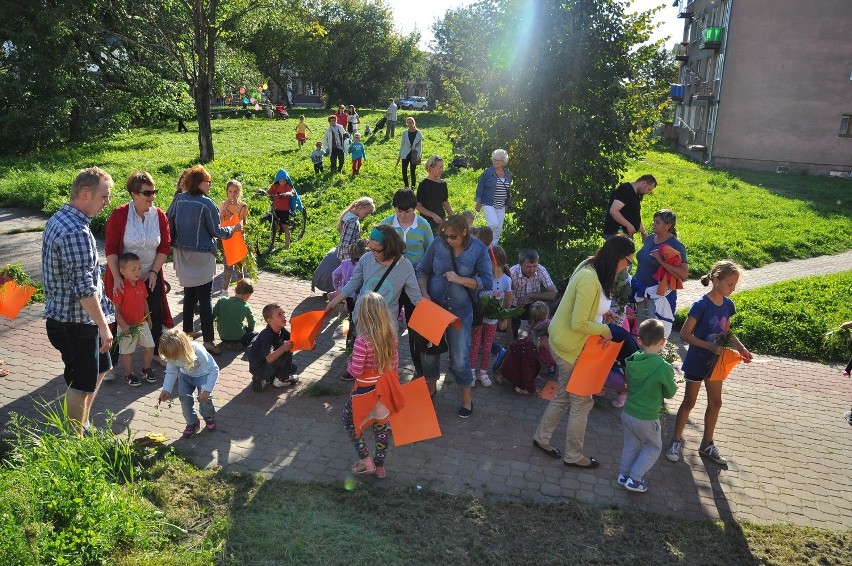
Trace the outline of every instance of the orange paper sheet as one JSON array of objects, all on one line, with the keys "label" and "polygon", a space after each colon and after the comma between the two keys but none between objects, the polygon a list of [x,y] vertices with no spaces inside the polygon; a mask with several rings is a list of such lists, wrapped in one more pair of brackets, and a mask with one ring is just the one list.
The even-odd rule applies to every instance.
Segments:
[{"label": "orange paper sheet", "polygon": [[29,286],[20,286],[14,281],[10,280],[0,287],[0,315],[10,319],[15,319],[22,309],[27,303],[35,292],[37,288]]},{"label": "orange paper sheet", "polygon": [[425,379],[421,377],[406,383],[401,386],[405,401],[405,406],[397,413],[390,417],[392,435],[395,447],[442,436],[434,408]]},{"label": "orange paper sheet", "polygon": [[[230,238],[221,240],[226,261],[228,265],[234,265],[244,259],[248,254],[248,249],[242,232],[235,232]],[[239,221],[238,215],[233,215],[227,220],[222,222],[222,226],[235,226]]]},{"label": "orange paper sheet", "polygon": [[710,376],[709,381],[724,381],[733,369],[743,358],[738,352],[726,348],[719,357]]},{"label": "orange paper sheet", "polygon": [[326,311],[322,310],[317,310],[304,313],[291,318],[291,340],[293,343],[292,351],[312,350],[315,346],[317,336],[319,333],[326,315]]},{"label": "orange paper sheet", "polygon": [[414,330],[433,344],[439,344],[447,327],[451,324],[457,329],[461,329],[461,323],[458,317],[446,310],[429,299],[423,298],[417,305],[408,323],[408,327]]},{"label": "orange paper sheet", "polygon": [[592,395],[600,392],[622,346],[622,342],[609,341],[607,345],[603,346],[603,338],[599,336],[590,336],[585,345],[579,357],[567,384],[566,390],[577,395]]},{"label": "orange paper sheet", "polygon": [[555,396],[557,389],[558,385],[556,381],[548,381],[544,386],[539,393],[539,398],[546,400],[552,400]]}]

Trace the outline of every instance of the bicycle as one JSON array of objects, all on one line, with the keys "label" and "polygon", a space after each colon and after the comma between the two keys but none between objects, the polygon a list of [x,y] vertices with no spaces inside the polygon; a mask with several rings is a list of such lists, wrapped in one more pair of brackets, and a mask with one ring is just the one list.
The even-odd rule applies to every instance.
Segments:
[{"label": "bicycle", "polygon": [[[269,199],[269,211],[259,219],[260,227],[257,231],[254,245],[256,256],[261,257],[269,255],[274,250],[276,243],[283,231],[283,226],[278,221],[275,213],[274,198],[282,198],[269,195],[265,190],[259,189],[255,193]],[[291,199],[291,206],[289,224],[291,235],[291,243],[301,240],[304,235],[307,221],[307,212],[297,192]],[[268,227],[264,226],[268,223]]]}]

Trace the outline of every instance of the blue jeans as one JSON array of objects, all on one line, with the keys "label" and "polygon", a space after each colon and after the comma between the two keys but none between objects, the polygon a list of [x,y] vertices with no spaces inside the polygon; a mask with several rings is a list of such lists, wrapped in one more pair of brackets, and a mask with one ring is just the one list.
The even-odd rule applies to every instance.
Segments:
[{"label": "blue jeans", "polygon": [[623,476],[638,480],[642,480],[658,458],[662,450],[661,428],[659,419],[651,420],[642,420],[634,417],[622,411],[621,419],[623,427],[624,441],[619,472]]},{"label": "blue jeans", "polygon": [[[449,368],[455,379],[456,384],[463,387],[470,386],[473,382],[473,374],[470,366],[469,355],[471,340],[471,327],[462,321],[461,329],[457,329],[451,325],[446,329],[446,336],[448,344],[448,351],[450,358],[450,364]],[[423,372],[426,379],[430,381],[436,381],[440,376],[440,366],[441,356],[421,354]]]},{"label": "blue jeans", "polygon": [[[182,411],[187,425],[195,424],[199,419],[195,407],[195,399],[194,392],[197,390],[200,395],[202,386],[207,382],[207,375],[196,377],[187,376],[185,373],[178,371],[178,390]],[[212,420],[215,415],[215,411],[212,401],[212,391],[211,396],[206,402],[199,402],[199,407],[201,415],[205,420]]]}]

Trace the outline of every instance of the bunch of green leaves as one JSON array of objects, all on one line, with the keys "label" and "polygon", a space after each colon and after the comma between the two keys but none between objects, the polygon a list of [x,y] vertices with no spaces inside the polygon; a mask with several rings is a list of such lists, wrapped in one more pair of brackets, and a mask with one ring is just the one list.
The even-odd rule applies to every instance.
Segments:
[{"label": "bunch of green leaves", "polygon": [[504,310],[502,301],[487,295],[480,295],[480,303],[484,319],[501,320],[517,317],[523,313],[523,307],[516,307]]},{"label": "bunch of green leaves", "polygon": [[16,262],[4,266],[0,271],[0,276],[4,276],[11,279],[17,284],[21,286],[29,286],[34,287],[36,291],[29,300],[28,304],[42,302],[45,300],[43,286],[38,282],[33,279],[30,275],[23,271],[22,266],[22,262]]},{"label": "bunch of green leaves", "polygon": [[842,359],[852,346],[852,328],[848,328],[840,327],[825,333],[823,337],[823,347],[827,358],[832,359]]}]

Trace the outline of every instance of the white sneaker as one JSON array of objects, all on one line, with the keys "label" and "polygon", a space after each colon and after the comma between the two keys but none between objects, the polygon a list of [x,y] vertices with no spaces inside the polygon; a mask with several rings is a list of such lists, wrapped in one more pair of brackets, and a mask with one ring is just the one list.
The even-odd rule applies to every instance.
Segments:
[{"label": "white sneaker", "polygon": [[484,387],[490,387],[494,384],[488,375],[487,372],[484,372],[480,374],[479,379],[481,383]]},{"label": "white sneaker", "polygon": [[680,460],[683,447],[683,440],[679,441],[672,440],[669,448],[666,453],[666,458],[672,462],[676,462]]},{"label": "white sneaker", "polygon": [[115,380],[112,369],[111,371],[110,369],[104,376],[102,381],[105,382],[112,382]]},{"label": "white sneaker", "polygon": [[273,381],[272,383],[274,387],[278,388],[282,388],[288,385],[289,383],[290,382],[282,381],[276,377]]},{"label": "white sneaker", "polygon": [[473,375],[473,380],[471,384],[472,388],[476,386],[477,381],[480,379],[480,375],[478,371],[474,370],[472,371]]}]

